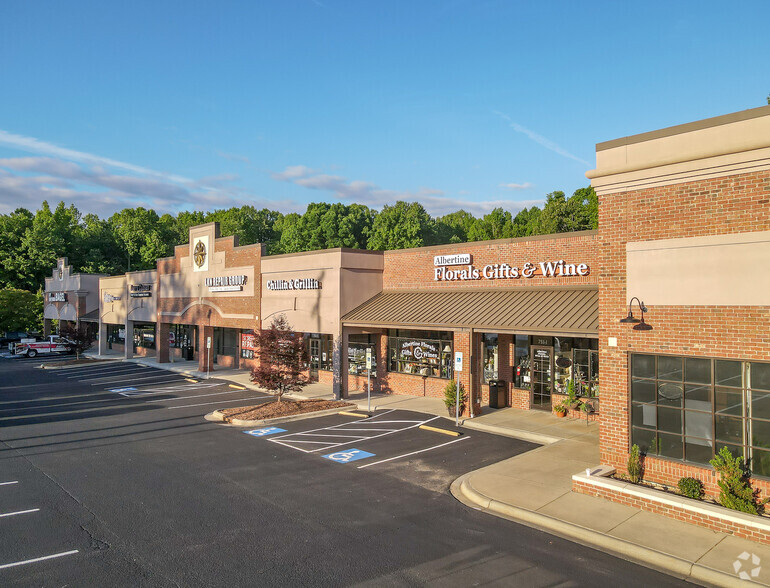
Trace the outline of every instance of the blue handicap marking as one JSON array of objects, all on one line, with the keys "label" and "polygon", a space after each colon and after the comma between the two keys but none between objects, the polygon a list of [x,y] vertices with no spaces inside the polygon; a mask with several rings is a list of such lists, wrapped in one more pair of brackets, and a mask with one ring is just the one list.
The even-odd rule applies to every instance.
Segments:
[{"label": "blue handicap marking", "polygon": [[259,437],[270,435],[276,433],[285,432],[286,430],[276,427],[268,427],[270,428],[256,429],[257,430],[244,431],[244,433],[254,436]]},{"label": "blue handicap marking", "polygon": [[339,463],[346,463],[375,456],[375,454],[356,449],[350,449],[338,452],[337,452],[322,456],[323,457]]},{"label": "blue handicap marking", "polygon": [[117,388],[109,389],[110,392],[118,393],[138,390],[134,387],[124,387],[122,388]]}]

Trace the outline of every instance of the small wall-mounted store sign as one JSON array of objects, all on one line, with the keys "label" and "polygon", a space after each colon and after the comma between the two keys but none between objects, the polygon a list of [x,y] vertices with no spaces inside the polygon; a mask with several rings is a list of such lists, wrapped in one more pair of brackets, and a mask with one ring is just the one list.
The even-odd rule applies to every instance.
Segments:
[{"label": "small wall-mounted store sign", "polygon": [[247,279],[247,275],[233,275],[231,276],[225,276],[206,278],[205,283],[211,292],[219,292],[242,291]]},{"label": "small wall-mounted store sign", "polygon": [[50,292],[48,298],[49,302],[67,302],[67,293],[63,292]]},{"label": "small wall-mounted store sign", "polygon": [[316,290],[321,288],[321,282],[312,278],[301,278],[303,279],[279,280],[268,280],[266,285],[267,289],[272,291],[289,290]]},{"label": "small wall-mounted store sign", "polygon": [[442,255],[434,256],[434,266],[468,265],[472,263],[472,258],[470,254],[456,254],[452,255]]},{"label": "small wall-mounted store sign", "polygon": [[480,269],[470,265],[462,269],[457,269],[445,267],[435,267],[434,272],[434,281],[451,281],[509,279],[529,278],[538,277],[550,278],[587,276],[590,272],[590,267],[584,263],[568,263],[563,260],[533,263],[527,262],[521,268],[504,263],[498,264],[489,264]]},{"label": "small wall-mounted store sign", "polygon": [[130,287],[130,297],[137,298],[150,297],[151,295],[152,284],[131,284]]},{"label": "small wall-mounted store sign", "polygon": [[105,292],[103,296],[103,299],[105,303],[111,303],[115,301],[120,301],[122,298],[122,296],[116,296],[111,294],[107,292]]}]

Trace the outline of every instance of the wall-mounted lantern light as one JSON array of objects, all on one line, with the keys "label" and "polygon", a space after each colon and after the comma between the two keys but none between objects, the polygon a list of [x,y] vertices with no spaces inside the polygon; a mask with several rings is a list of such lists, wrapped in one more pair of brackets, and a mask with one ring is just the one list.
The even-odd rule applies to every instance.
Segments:
[{"label": "wall-mounted lantern light", "polygon": [[[629,305],[628,315],[619,321],[620,323],[629,324],[634,324],[633,330],[642,331],[648,331],[653,329],[653,327],[645,322],[644,317],[644,313],[648,311],[647,307],[637,297],[633,297],[630,302]],[[638,319],[633,316],[632,308],[634,301],[636,301],[641,312],[641,319]]]}]

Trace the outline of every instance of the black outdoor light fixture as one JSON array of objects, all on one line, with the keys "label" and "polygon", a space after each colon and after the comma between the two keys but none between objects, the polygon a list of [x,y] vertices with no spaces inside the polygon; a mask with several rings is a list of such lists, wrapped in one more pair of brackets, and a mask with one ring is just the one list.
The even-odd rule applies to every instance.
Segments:
[{"label": "black outdoor light fixture", "polygon": [[[620,319],[619,323],[630,324],[634,324],[633,330],[642,331],[648,331],[653,329],[653,327],[646,323],[644,319],[644,313],[648,311],[647,307],[637,297],[633,297],[629,304],[629,309],[627,317]],[[638,319],[633,316],[632,308],[634,301],[636,301],[641,312],[641,319]]]}]

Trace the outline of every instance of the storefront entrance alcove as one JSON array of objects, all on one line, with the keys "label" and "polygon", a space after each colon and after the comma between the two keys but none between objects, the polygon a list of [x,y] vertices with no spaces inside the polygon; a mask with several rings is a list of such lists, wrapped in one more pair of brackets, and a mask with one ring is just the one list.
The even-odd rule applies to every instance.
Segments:
[{"label": "storefront entrance alcove", "polygon": [[553,347],[539,346],[532,346],[531,374],[532,386],[532,394],[531,407],[534,409],[551,410],[551,398],[553,382]]},{"label": "storefront entrance alcove", "polygon": [[229,328],[215,327],[213,330],[213,347],[214,351],[213,358],[213,362],[219,366],[224,367],[238,367],[239,345],[239,340],[240,331],[237,329]]}]

